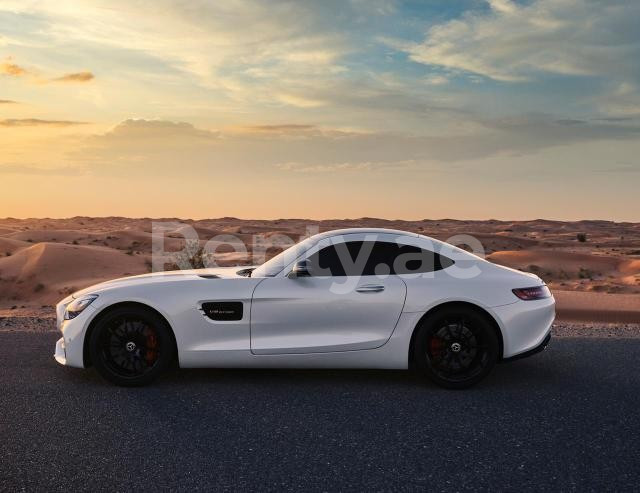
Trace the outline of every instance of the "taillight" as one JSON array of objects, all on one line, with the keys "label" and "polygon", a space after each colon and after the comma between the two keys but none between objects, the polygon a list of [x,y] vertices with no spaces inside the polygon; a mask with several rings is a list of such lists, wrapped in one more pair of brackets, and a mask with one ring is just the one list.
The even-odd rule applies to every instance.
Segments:
[{"label": "taillight", "polygon": [[536,300],[545,299],[551,297],[551,293],[549,289],[545,284],[541,286],[513,289],[512,291],[516,296],[522,300]]}]

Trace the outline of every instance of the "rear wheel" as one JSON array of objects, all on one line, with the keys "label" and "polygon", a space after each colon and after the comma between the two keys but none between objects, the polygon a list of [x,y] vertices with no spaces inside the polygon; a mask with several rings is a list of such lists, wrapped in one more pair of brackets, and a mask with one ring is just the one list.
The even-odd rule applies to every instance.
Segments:
[{"label": "rear wheel", "polygon": [[435,383],[445,388],[458,389],[471,387],[484,378],[492,369],[498,359],[499,343],[493,326],[485,317],[471,309],[453,307],[441,309],[422,322],[417,331],[413,356],[418,368]]},{"label": "rear wheel", "polygon": [[92,330],[89,342],[90,346],[91,360],[99,373],[107,380],[117,385],[128,386],[138,386],[148,384],[154,380],[169,367],[175,356],[175,349],[170,330],[165,320],[153,312],[137,307],[121,307],[108,313],[100,319]]}]

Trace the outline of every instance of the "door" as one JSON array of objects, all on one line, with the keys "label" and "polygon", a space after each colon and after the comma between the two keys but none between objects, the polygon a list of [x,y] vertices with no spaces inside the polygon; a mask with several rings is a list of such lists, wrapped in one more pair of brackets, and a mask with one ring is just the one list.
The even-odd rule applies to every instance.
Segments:
[{"label": "door", "polygon": [[[310,254],[307,260],[310,275],[306,277],[289,278],[285,276],[266,278],[258,284],[253,295],[251,307],[251,351],[256,354],[316,353],[371,349],[379,347],[389,339],[400,317],[406,296],[406,286],[403,280],[395,275],[379,276],[372,261],[366,262],[359,275],[339,261],[339,246],[331,245]],[[345,242],[351,255],[361,250],[364,242]],[[375,245],[370,253],[370,257],[375,257]]]}]

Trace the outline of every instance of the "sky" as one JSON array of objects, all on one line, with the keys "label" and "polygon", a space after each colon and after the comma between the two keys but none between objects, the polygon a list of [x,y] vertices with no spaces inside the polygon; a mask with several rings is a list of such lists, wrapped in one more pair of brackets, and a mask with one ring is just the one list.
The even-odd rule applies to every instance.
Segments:
[{"label": "sky", "polygon": [[263,219],[286,218],[491,219],[598,219],[640,222],[640,29],[640,1],[540,0],[398,1],[394,0],[286,1],[112,0],[0,1],[0,217],[35,217],[106,216],[208,218],[227,216]]}]

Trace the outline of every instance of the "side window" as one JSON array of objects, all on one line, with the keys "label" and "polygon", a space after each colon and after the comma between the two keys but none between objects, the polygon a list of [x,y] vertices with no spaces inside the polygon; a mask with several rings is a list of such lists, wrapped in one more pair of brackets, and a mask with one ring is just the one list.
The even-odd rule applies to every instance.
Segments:
[{"label": "side window", "polygon": [[396,274],[407,274],[432,272],[444,269],[454,264],[454,261],[440,254],[414,246],[406,245],[397,245],[397,254],[395,258],[393,272]]},{"label": "side window", "polygon": [[311,255],[307,260],[307,264],[309,271],[312,276],[334,276],[359,275],[354,273],[356,260],[364,242],[346,242],[328,246]]},{"label": "side window", "polygon": [[307,258],[309,271],[312,276],[349,276],[372,275],[407,274],[431,272],[443,269],[453,265],[453,260],[436,253],[413,246],[387,242],[372,242],[354,241],[327,246]]}]

